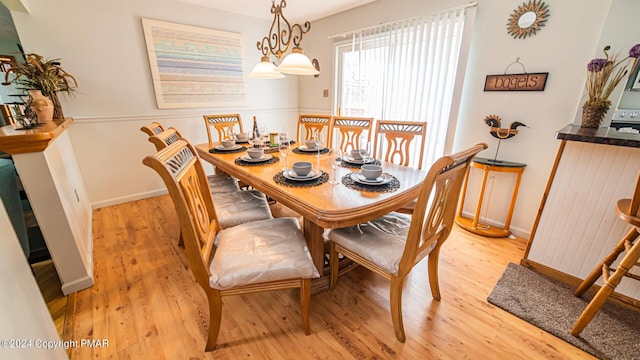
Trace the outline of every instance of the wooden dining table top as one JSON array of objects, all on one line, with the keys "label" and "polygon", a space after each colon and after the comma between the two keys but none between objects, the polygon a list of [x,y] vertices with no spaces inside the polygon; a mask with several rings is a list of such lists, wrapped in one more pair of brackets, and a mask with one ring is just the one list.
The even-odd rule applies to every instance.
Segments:
[{"label": "wooden dining table top", "polygon": [[[277,184],[273,176],[280,172],[284,164],[283,157],[277,152],[269,153],[281,159],[271,164],[248,166],[237,165],[234,161],[239,157],[245,155],[246,151],[231,153],[209,153],[210,145],[206,143],[196,145],[196,149],[203,160],[215,166],[217,171],[228,173],[302,215],[305,219],[323,228],[333,228],[349,226],[370,220],[395,210],[416,198],[419,192],[421,183],[426,175],[426,171],[384,162],[382,164],[384,173],[395,176],[399,182],[399,188],[390,192],[381,192],[351,189],[342,183],[334,185],[328,182],[315,186],[297,187]],[[298,154],[291,151],[286,160],[288,169],[295,161],[310,161],[315,169],[320,169],[332,176],[332,170],[329,164],[329,156],[325,154],[320,155],[319,167],[317,153],[304,153]],[[343,176],[359,170],[358,168],[337,167],[337,177],[339,181]]]}]

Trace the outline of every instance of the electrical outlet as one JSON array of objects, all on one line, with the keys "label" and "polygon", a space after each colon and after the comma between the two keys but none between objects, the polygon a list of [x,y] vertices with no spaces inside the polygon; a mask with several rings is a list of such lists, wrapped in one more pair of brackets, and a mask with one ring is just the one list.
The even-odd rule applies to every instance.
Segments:
[{"label": "electrical outlet", "polygon": [[327,98],[328,96],[329,98],[329,90],[327,89],[323,89],[323,97]]}]

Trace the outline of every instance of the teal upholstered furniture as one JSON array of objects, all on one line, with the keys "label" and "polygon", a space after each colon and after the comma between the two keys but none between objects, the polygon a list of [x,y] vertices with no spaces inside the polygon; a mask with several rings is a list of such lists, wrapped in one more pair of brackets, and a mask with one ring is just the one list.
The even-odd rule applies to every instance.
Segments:
[{"label": "teal upholstered furniture", "polygon": [[0,159],[0,196],[8,213],[10,219],[26,257],[28,258],[30,253],[30,249],[26,226],[23,213],[23,209],[19,193],[17,176],[13,161],[9,159]]}]

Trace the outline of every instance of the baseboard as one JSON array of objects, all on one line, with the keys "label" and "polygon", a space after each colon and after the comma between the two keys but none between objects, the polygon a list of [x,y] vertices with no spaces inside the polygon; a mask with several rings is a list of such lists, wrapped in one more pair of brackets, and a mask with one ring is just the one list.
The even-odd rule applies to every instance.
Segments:
[{"label": "baseboard", "polygon": [[140,193],[125,196],[92,203],[92,209],[95,210],[101,208],[125,203],[144,199],[157,196],[163,195],[168,193],[167,188]]},{"label": "baseboard", "polygon": [[68,295],[75,292],[91,287],[94,284],[92,276],[86,276],[75,280],[71,282],[65,283],[62,285],[61,289],[64,295]]},{"label": "baseboard", "polygon": [[[520,264],[550,278],[554,279],[569,285],[570,286],[576,288],[582,283],[582,279],[573,276],[560,271],[527,259],[521,259]],[[625,306],[629,306],[640,311],[640,300],[637,300],[625,295],[614,292],[609,299],[617,303]],[[596,293],[600,289],[600,285],[594,284],[587,292],[592,295]]]}]

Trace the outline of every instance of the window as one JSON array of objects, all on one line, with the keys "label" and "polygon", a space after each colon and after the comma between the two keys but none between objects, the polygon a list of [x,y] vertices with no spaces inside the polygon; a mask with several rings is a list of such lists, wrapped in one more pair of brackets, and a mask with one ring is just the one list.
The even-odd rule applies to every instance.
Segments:
[{"label": "window", "polygon": [[333,37],[345,36],[350,40],[336,44],[336,106],[342,116],[365,116],[377,119],[427,121],[427,143],[425,149],[425,161],[428,166],[444,153],[459,56],[465,27],[465,19],[469,11],[465,6],[454,9],[338,35]]}]

